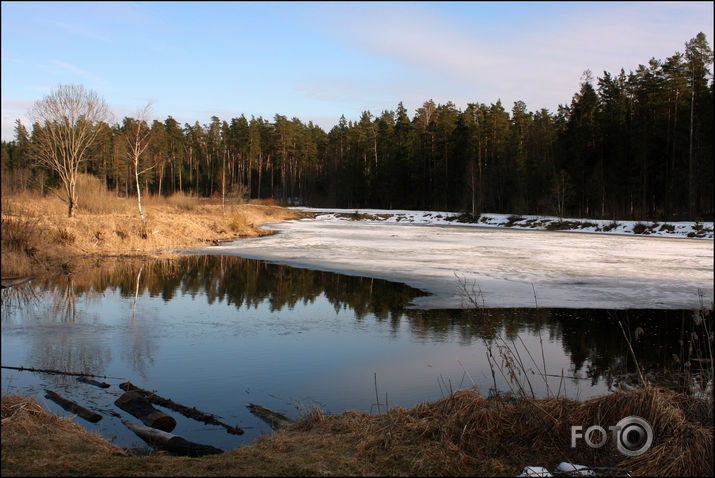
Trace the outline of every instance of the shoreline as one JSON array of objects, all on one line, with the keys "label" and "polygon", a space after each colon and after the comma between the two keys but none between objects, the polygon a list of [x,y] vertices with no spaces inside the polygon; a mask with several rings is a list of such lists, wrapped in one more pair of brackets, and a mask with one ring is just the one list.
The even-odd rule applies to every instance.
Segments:
[{"label": "shoreline", "polygon": [[483,213],[475,217],[467,213],[434,211],[363,209],[316,208],[306,207],[291,207],[290,209],[313,213],[316,220],[329,220],[333,219],[371,223],[473,227],[521,230],[533,230],[595,234],[694,239],[715,239],[713,222],[681,221],[650,221],[560,218],[553,216],[521,215],[511,214]]},{"label": "shoreline", "polygon": [[63,202],[53,197],[40,197],[27,193],[3,196],[2,223],[2,277],[41,277],[62,274],[79,273],[104,261],[119,260],[148,260],[174,257],[182,254],[184,249],[200,247],[221,242],[274,234],[270,230],[260,227],[261,223],[308,217],[309,213],[294,211],[271,204],[251,203],[228,204],[224,209],[218,201],[199,201],[195,197],[188,203],[172,203],[170,198],[149,198],[144,206],[146,221],[141,220],[135,210],[136,205],[113,198],[103,200],[113,202],[111,210],[78,210],[75,217],[67,217]]},{"label": "shoreline", "polygon": [[[215,455],[193,458],[168,455],[162,452],[139,453],[113,445],[97,434],[91,433],[73,421],[47,412],[32,398],[8,395],[2,396],[2,474],[11,476],[65,475],[94,476],[104,475],[201,476],[330,476],[401,475],[424,476],[516,476],[525,466],[543,466],[553,470],[561,462],[575,463],[596,469],[600,467],[618,468],[636,475],[711,476],[713,469],[712,402],[656,388],[646,388],[623,392],[617,392],[583,401],[560,398],[531,398],[483,397],[472,389],[460,390],[441,400],[421,403],[410,409],[396,408],[374,415],[358,411],[348,411],[335,415],[327,415],[317,408],[297,422],[246,445]],[[623,456],[611,442],[597,454],[583,444],[576,447],[569,446],[569,426],[606,426],[627,415],[641,417],[654,426],[654,442],[648,450],[636,457]]]}]

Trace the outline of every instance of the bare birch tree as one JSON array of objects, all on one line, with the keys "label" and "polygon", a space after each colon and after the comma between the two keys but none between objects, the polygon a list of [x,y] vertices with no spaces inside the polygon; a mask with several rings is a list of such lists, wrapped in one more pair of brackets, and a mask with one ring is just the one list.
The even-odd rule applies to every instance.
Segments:
[{"label": "bare birch tree", "polygon": [[29,113],[32,122],[37,126],[35,129],[36,159],[38,163],[58,173],[67,200],[69,218],[74,216],[77,202],[76,187],[79,166],[86,158],[88,149],[94,141],[99,131],[98,125],[110,119],[111,115],[108,105],[97,93],[80,85],[59,85],[55,90],[34,104]]},{"label": "bare birch tree", "polygon": [[139,214],[143,222],[145,221],[141,203],[141,194],[139,176],[152,169],[153,165],[140,171],[140,160],[141,156],[150,144],[151,134],[151,129],[148,124],[147,119],[150,109],[152,103],[148,103],[142,111],[138,114],[136,119],[129,118],[125,118],[124,123],[124,135],[128,148],[128,159],[134,171],[136,184]]}]

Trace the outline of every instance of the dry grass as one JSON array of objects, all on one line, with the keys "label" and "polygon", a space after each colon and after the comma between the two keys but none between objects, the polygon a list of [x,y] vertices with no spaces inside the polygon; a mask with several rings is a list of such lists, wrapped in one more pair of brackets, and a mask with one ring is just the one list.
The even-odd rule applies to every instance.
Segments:
[{"label": "dry grass", "polygon": [[28,192],[9,195],[2,194],[2,276],[30,275],[39,276],[65,271],[76,271],[83,268],[83,262],[101,256],[129,256],[160,257],[170,255],[178,249],[209,245],[224,241],[269,234],[270,231],[257,227],[259,223],[305,217],[304,213],[280,207],[255,204],[238,204],[227,208],[225,216],[221,204],[181,195],[168,198],[148,198],[143,205],[147,222],[141,222],[135,198],[119,199],[104,189],[100,182],[83,177],[79,187],[86,195],[79,194],[76,217],[68,218],[66,204],[54,195],[44,197]]},{"label": "dry grass", "polygon": [[[644,389],[631,392],[616,393],[583,402],[565,399],[528,399],[483,398],[473,391],[461,391],[444,400],[421,404],[410,410],[398,409],[376,416],[352,412],[329,418],[311,417],[289,429],[286,433],[311,432],[335,440],[341,435],[356,439],[354,445],[362,460],[370,465],[362,470],[367,473],[423,475],[474,475],[517,474],[525,465],[540,465],[553,469],[561,460],[596,467],[615,467],[628,469],[635,475],[710,476],[712,472],[713,444],[712,410],[712,404],[661,389]],[[653,447],[638,458],[625,458],[610,443],[598,451],[584,446],[570,447],[570,426],[575,425],[590,426],[596,424],[607,427],[630,415],[641,416],[653,425],[655,439]]]},{"label": "dry grass", "polygon": [[189,211],[193,211],[199,204],[199,198],[194,195],[178,192],[167,198],[152,196],[150,204],[161,205],[162,202],[180,210]]},{"label": "dry grass", "polygon": [[[44,410],[35,399],[21,396],[2,396],[2,475],[44,476],[56,474],[81,474],[86,464],[104,460],[108,457],[126,456],[126,452],[103,439],[100,435],[91,433],[70,419],[51,414]],[[62,464],[63,472],[56,472],[59,460]],[[62,456],[56,453],[61,450]]]},{"label": "dry grass", "polygon": [[[352,411],[328,417],[317,409],[299,422],[249,445],[220,455],[198,458],[180,458],[159,454],[143,457],[121,456],[121,451],[66,419],[61,419],[42,410],[33,399],[13,396],[2,397],[2,475],[68,474],[89,475],[299,475],[463,475],[516,475],[525,465],[540,465],[552,469],[563,460],[595,467],[615,467],[629,470],[632,475],[711,476],[713,471],[713,426],[712,403],[661,389],[650,388],[629,392],[620,392],[581,402],[567,399],[485,398],[473,391],[460,391],[443,400],[421,404],[411,409],[396,408],[378,415]],[[628,458],[620,454],[610,440],[599,450],[584,446],[570,447],[570,426],[612,425],[628,415],[639,415],[653,425],[655,439],[652,448],[640,457]]]},{"label": "dry grass", "polygon": [[252,199],[250,202],[251,204],[269,206],[278,206],[279,204],[275,199],[271,198],[265,198],[263,199]]},{"label": "dry grass", "polygon": [[76,188],[78,209],[89,214],[111,214],[118,213],[129,214],[138,208],[135,201],[119,198],[113,193],[107,190],[102,180],[94,176],[86,174],[79,174]]}]

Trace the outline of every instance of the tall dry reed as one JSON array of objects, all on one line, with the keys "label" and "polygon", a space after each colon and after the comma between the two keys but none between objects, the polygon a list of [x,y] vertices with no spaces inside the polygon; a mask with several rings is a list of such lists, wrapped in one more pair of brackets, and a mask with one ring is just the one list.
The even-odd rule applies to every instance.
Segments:
[{"label": "tall dry reed", "polygon": [[132,208],[136,208],[136,201],[132,202],[131,199],[125,199],[119,198],[113,193],[107,190],[106,186],[101,179],[89,174],[78,174],[76,189],[77,199],[77,205],[79,209],[87,213],[94,214],[108,214],[129,213]]}]

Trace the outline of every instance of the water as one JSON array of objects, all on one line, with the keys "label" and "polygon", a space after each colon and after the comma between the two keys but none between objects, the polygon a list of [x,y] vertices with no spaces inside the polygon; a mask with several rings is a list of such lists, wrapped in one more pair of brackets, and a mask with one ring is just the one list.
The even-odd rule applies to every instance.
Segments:
[{"label": "water", "polygon": [[[485,396],[495,386],[502,392],[520,392],[517,384],[509,382],[506,367],[491,366],[486,356],[489,343],[496,364],[505,358],[503,344],[518,352],[527,374],[519,381],[527,393],[542,396],[558,392],[577,399],[604,394],[621,383],[637,381],[633,359],[617,321],[622,320],[628,333],[644,332],[632,340],[641,368],[650,378],[667,385],[677,383],[678,357],[684,356],[678,340],[690,333],[692,311],[655,310],[489,309],[480,314],[469,310],[418,310],[410,307],[413,300],[425,293],[401,283],[271,264],[256,260],[225,256],[191,256],[176,260],[145,263],[122,263],[75,277],[67,276],[2,290],[2,365],[80,372],[101,376],[112,388],[102,389],[78,382],[76,377],[2,369],[2,394],[15,393],[35,396],[49,411],[65,416],[71,415],[43,396],[47,388],[104,415],[97,425],[78,418],[74,420],[121,446],[145,446],[111,411],[128,420],[138,421],[113,404],[123,391],[117,386],[125,380],[182,404],[220,417],[223,422],[244,428],[244,435],[230,435],[222,428],[194,421],[166,409],[179,423],[173,433],[227,450],[250,442],[272,429],[245,408],[252,402],[296,418],[318,406],[331,414],[353,409],[377,413],[376,385],[381,409],[440,399],[455,390],[476,385]],[[546,363],[547,378],[534,372]]]}]

